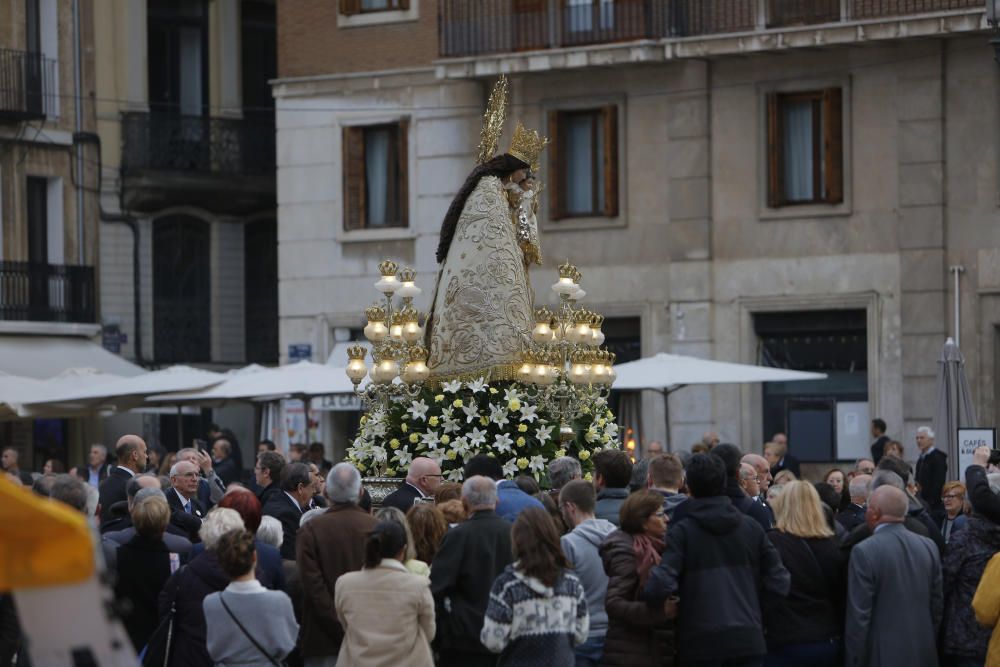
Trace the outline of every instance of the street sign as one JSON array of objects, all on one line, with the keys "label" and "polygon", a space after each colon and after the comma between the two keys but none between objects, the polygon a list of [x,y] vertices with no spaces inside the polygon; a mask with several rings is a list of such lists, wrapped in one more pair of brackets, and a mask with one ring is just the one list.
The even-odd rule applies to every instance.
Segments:
[{"label": "street sign", "polygon": [[303,360],[310,361],[312,360],[312,345],[307,343],[300,343],[296,344],[288,344],[288,357],[290,362],[294,362]]}]

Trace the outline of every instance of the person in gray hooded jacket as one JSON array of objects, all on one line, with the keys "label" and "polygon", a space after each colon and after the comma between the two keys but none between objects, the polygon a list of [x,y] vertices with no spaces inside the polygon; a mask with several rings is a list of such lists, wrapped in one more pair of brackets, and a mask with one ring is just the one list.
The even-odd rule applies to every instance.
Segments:
[{"label": "person in gray hooded jacket", "polygon": [[590,620],[590,627],[587,641],[575,649],[576,667],[595,667],[600,663],[608,623],[605,602],[608,580],[598,548],[602,541],[617,528],[607,520],[595,518],[596,495],[593,486],[584,480],[573,480],[562,487],[559,497],[560,511],[571,531],[561,537],[561,547],[576,575],[583,585],[586,595]]}]

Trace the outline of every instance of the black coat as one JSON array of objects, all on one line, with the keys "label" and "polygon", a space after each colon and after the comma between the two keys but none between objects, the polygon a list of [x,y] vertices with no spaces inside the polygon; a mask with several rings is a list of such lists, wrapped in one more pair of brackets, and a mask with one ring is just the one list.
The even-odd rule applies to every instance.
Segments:
[{"label": "black coat", "polygon": [[[735,479],[728,479],[725,494],[730,500],[731,504],[744,514],[754,519],[765,532],[771,528],[772,513],[767,507],[746,495]],[[687,516],[688,512],[693,506],[685,502],[678,505],[671,520],[671,525],[676,524]]]},{"label": "black coat", "polygon": [[944,513],[943,503],[941,499],[942,490],[947,478],[948,461],[945,453],[937,449],[934,449],[917,460],[915,475],[916,480],[920,487],[919,495],[929,506],[932,514],[936,516]]},{"label": "black coat", "polygon": [[[927,511],[922,505],[912,506],[903,522],[904,527],[914,533],[931,539],[938,548],[940,555],[945,552],[945,544],[939,528]],[[867,525],[862,522],[842,538],[841,549],[849,551],[860,542],[871,536],[871,532]]]},{"label": "black coat", "polygon": [[269,485],[261,489],[260,490],[257,495],[262,508],[267,504],[274,495],[282,493],[280,486],[277,482],[273,482]]},{"label": "black coat", "polygon": [[800,463],[797,458],[790,454],[787,453],[775,466],[771,468],[771,473],[773,477],[782,471],[787,470],[794,474],[797,478],[801,478]]},{"label": "black coat", "polygon": [[303,512],[295,502],[284,492],[279,491],[273,495],[262,509],[262,515],[271,516],[279,520],[282,525],[283,533],[283,539],[280,551],[282,559],[296,560],[296,537]]},{"label": "black coat", "polygon": [[677,630],[681,660],[686,662],[723,660],[765,655],[766,649],[760,605],[761,591],[787,596],[790,586],[790,575],[781,562],[781,558],[758,523],[736,509],[727,497],[692,498],[681,506],[687,508],[685,520],[673,522],[669,528],[661,563],[652,569],[642,595],[653,606],[661,605],[671,594],[680,596]]},{"label": "black coat", "polygon": [[207,510],[196,497],[190,499],[192,510],[191,515],[186,512],[179,495],[175,489],[168,489],[165,493],[171,512],[170,523],[183,531],[193,543],[200,541],[199,532],[202,520]]},{"label": "black coat", "polygon": [[99,501],[101,508],[100,516],[102,527],[111,517],[111,508],[116,503],[127,500],[126,486],[133,476],[130,472],[116,466],[109,472],[107,477],[99,486]]},{"label": "black coat", "polygon": [[762,597],[766,641],[770,649],[790,644],[823,641],[843,636],[846,587],[846,559],[835,538],[804,539],[781,531],[773,530],[766,534],[781,556],[781,561],[791,576],[791,587],[787,597],[766,591]]},{"label": "black coat", "polygon": [[115,595],[118,602],[129,601],[130,610],[124,617],[124,625],[137,654],[145,646],[158,624],[157,601],[162,588],[171,575],[170,551],[163,541],[136,535],[117,549],[117,578],[115,586]]},{"label": "black coat", "polygon": [[944,595],[944,609],[942,626],[943,654],[951,656],[960,656],[977,660],[981,663],[985,661],[992,630],[979,624],[972,607],[972,601],[988,562],[1000,549],[1000,526],[979,516],[973,516],[963,530],[953,534],[942,560],[942,580]]},{"label": "black coat", "polygon": [[234,482],[240,482],[240,471],[231,457],[213,464],[216,474],[222,481],[224,485],[228,487],[228,485]]},{"label": "black coat", "polygon": [[[257,556],[257,565],[255,571],[255,577],[262,586],[271,590],[286,590],[285,572],[282,559],[278,548],[254,538],[254,543]],[[190,555],[192,559],[205,551],[204,542],[192,546]]]},{"label": "black coat", "polygon": [[608,625],[601,665],[619,667],[643,666],[660,667],[674,664],[675,652],[674,622],[668,619],[663,612],[662,605],[651,607],[639,599],[639,579],[632,536],[619,529],[610,534],[600,546],[599,551],[608,581],[605,605],[608,616]]},{"label": "black coat", "polygon": [[852,503],[842,511],[837,514],[836,519],[844,528],[846,531],[850,532],[858,526],[864,523],[866,508]]},{"label": "black coat", "polygon": [[493,511],[479,511],[447,532],[435,557],[430,579],[432,593],[436,604],[437,635],[442,649],[477,653],[491,655],[479,640],[493,580],[513,561],[511,541],[511,524]]},{"label": "black coat", "polygon": [[993,493],[989,485],[986,468],[979,465],[970,465],[965,472],[967,491],[967,495],[976,513],[980,514],[995,523],[1000,524],[1000,496]]},{"label": "black coat", "polygon": [[229,578],[219,565],[214,551],[204,551],[171,577],[164,586],[158,601],[159,615],[161,619],[169,612],[172,603],[176,603],[176,614],[174,620],[174,631],[169,667],[213,667],[214,663],[207,652],[206,643],[207,630],[203,609],[204,598],[211,593],[223,590],[229,583]]},{"label": "black coat", "polygon": [[890,440],[889,436],[883,435],[872,443],[870,449],[874,463],[877,465],[884,455],[885,446]]},{"label": "black coat", "polygon": [[387,496],[382,503],[382,507],[394,507],[399,509],[405,514],[413,505],[415,499],[421,497],[420,493],[415,487],[405,482],[399,486],[397,490]]}]

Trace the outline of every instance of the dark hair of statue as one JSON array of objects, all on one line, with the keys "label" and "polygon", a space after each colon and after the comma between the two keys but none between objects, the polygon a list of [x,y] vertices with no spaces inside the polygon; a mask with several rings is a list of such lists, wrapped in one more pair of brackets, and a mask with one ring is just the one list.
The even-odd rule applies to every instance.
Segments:
[{"label": "dark hair of statue", "polygon": [[454,198],[446,214],[442,225],[439,244],[436,255],[439,265],[445,261],[457,227],[457,223],[468,198],[482,177],[489,176],[505,177],[520,169],[529,169],[528,164],[510,155],[505,153],[477,166],[470,174]]}]

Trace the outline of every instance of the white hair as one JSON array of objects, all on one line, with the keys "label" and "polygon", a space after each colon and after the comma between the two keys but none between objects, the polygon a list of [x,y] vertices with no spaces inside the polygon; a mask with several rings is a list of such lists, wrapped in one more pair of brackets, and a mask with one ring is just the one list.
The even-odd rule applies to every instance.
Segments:
[{"label": "white hair", "polygon": [[308,522],[326,512],[327,508],[317,507],[307,511],[301,516],[300,521],[300,527],[304,526]]},{"label": "white hair", "polygon": [[[863,497],[867,499],[870,493],[871,485],[871,476],[859,475],[851,480],[849,487],[850,496],[853,498]],[[868,477],[868,479],[857,479],[860,477]]]},{"label": "white hair", "polygon": [[327,495],[330,501],[336,503],[351,503],[356,504],[360,501],[361,485],[361,476],[357,468],[347,462],[341,462],[333,467],[327,477],[326,482]]},{"label": "white hair", "polygon": [[283,531],[281,523],[277,518],[269,515],[265,515],[261,517],[260,524],[257,531],[256,536],[260,541],[280,549],[283,540]]},{"label": "white hair", "polygon": [[462,489],[462,496],[470,510],[493,508],[498,501],[496,483],[492,480],[484,476],[476,475],[464,481]]},{"label": "white hair", "polygon": [[102,456],[106,457],[107,455],[108,450],[106,446],[102,444],[101,444],[96,443],[91,445],[91,449],[96,448],[98,448],[101,452]]},{"label": "white hair", "polygon": [[198,533],[206,549],[214,550],[219,540],[224,534],[236,530],[245,530],[245,525],[241,516],[235,509],[216,507],[208,513],[203,521]]},{"label": "white hair", "polygon": [[922,426],[917,429],[916,434],[923,434],[932,439],[936,438],[935,437],[935,433],[931,427],[926,426]]}]

